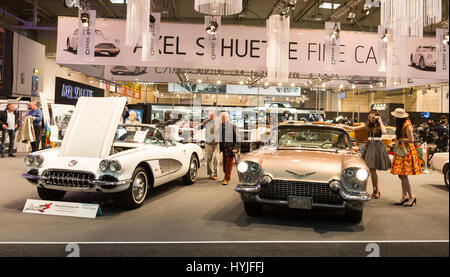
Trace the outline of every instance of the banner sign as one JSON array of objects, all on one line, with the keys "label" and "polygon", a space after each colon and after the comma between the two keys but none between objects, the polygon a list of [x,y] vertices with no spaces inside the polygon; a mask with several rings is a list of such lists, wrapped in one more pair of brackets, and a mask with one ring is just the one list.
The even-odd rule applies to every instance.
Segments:
[{"label": "banner sign", "polygon": [[325,62],[325,67],[324,65],[326,71],[335,71],[339,69],[340,63],[340,40],[341,33],[340,28],[340,22],[325,22]]},{"label": "banner sign", "polygon": [[159,54],[159,41],[160,33],[161,13],[151,13],[149,27],[149,31],[143,33],[142,52],[142,61],[154,61],[158,60]]},{"label": "banner sign", "polygon": [[444,29],[436,29],[436,72],[438,76],[448,77],[449,75],[449,46],[448,44],[443,42],[445,38],[446,33],[446,31],[448,35],[448,30]]},{"label": "banner sign", "polygon": [[29,199],[28,198],[23,209],[23,213],[28,213],[46,215],[51,215],[66,216],[86,218],[96,218],[96,216],[103,215],[99,204],[91,204],[70,202],[52,201]]},{"label": "banner sign", "polygon": [[[79,9],[78,31],[74,35],[72,39],[73,41],[77,40],[77,47],[76,49],[78,58],[86,62],[90,62],[94,61],[95,57],[94,57],[96,50],[96,29],[95,25],[96,17],[96,10],[87,10]],[[68,47],[70,47],[71,42],[67,40]]]},{"label": "banner sign", "polygon": [[[202,24],[160,23],[160,55],[156,61],[148,62],[141,60],[141,53],[133,52],[134,47],[124,45],[125,35],[125,21],[112,19],[96,19],[96,40],[108,45],[108,49],[104,49],[103,55],[95,55],[95,62],[88,62],[78,59],[67,47],[66,42],[74,36],[74,26],[77,26],[77,18],[65,17],[58,18],[57,64],[90,64],[135,67],[142,68],[147,67],[164,67],[169,64],[174,68],[204,68],[203,59],[205,52],[205,39],[208,35]],[[218,42],[218,54],[221,61],[219,66],[206,66],[212,69],[233,70],[266,71],[266,46],[267,42],[266,31],[265,27],[219,26],[219,31],[221,38]],[[369,76],[385,76],[383,72],[378,72],[378,35],[373,33],[340,31],[339,56],[339,68],[332,73],[337,74]],[[331,73],[324,70],[327,54],[325,50],[323,30],[291,29],[289,48],[289,68],[291,73],[307,74],[312,73]],[[436,72],[410,67],[406,64],[409,78],[448,80],[448,77],[437,76]],[[435,38],[408,38],[408,52],[413,53],[419,45],[430,45],[435,46]]]},{"label": "banner sign", "polygon": [[223,85],[199,84],[177,83],[168,83],[168,92],[173,93],[210,93],[229,94],[250,95],[273,96],[301,96],[301,88],[297,87],[257,87],[241,85]]},{"label": "banner sign", "polygon": [[58,77],[56,77],[55,86],[55,104],[77,105],[76,104],[79,98],[83,96],[88,97],[104,97],[104,90],[94,87],[80,83]]},{"label": "banner sign", "polygon": [[204,38],[204,46],[203,65],[214,66],[220,66],[220,48],[219,43],[221,40],[221,16],[205,16],[204,29],[206,30],[214,28],[214,29],[210,34],[207,32]]}]

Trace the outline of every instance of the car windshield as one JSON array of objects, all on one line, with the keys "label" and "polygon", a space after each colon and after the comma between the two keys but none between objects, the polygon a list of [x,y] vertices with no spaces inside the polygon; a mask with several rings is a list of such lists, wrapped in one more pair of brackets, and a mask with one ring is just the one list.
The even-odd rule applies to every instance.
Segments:
[{"label": "car windshield", "polygon": [[154,128],[149,126],[129,125],[119,125],[115,133],[114,142],[142,143],[149,144],[164,145],[164,140],[163,136],[160,131]]},{"label": "car windshield", "polygon": [[350,139],[348,134],[343,130],[338,129],[309,126],[291,126],[293,127],[278,128],[276,138],[278,141],[276,146],[284,148],[294,147],[317,149],[346,149],[350,147]]}]

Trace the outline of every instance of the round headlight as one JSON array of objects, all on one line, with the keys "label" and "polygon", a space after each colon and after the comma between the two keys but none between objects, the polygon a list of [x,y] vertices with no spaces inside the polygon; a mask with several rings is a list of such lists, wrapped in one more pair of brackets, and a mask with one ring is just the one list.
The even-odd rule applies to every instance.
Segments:
[{"label": "round headlight", "polygon": [[237,168],[240,173],[244,173],[247,172],[248,168],[248,164],[245,162],[240,162],[237,167]]},{"label": "round headlight", "polygon": [[268,184],[272,182],[272,178],[270,176],[266,175],[262,177],[260,182],[262,183],[260,184]]},{"label": "round headlight", "polygon": [[35,155],[34,158],[33,165],[37,167],[41,166],[44,161],[44,159],[42,155]]},{"label": "round headlight", "polygon": [[359,181],[365,181],[368,177],[369,176],[367,170],[363,169],[358,169],[356,173],[356,176]]},{"label": "round headlight", "polygon": [[100,163],[99,167],[101,171],[107,171],[109,167],[109,161],[107,160],[102,160]]},{"label": "round headlight", "polygon": [[34,162],[34,156],[32,155],[28,155],[26,156],[24,161],[27,166],[32,166]]},{"label": "round headlight", "polygon": [[110,168],[111,172],[116,172],[120,171],[121,167],[120,163],[116,160],[112,160],[114,161],[111,161],[109,165],[109,170]]}]

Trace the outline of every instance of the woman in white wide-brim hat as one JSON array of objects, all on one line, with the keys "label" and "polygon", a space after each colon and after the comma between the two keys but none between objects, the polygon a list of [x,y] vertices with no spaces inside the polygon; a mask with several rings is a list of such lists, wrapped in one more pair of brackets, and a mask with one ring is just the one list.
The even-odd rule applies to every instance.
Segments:
[{"label": "woman in white wide-brim hat", "polygon": [[404,148],[406,154],[401,156],[394,152],[394,156],[391,169],[391,173],[398,176],[400,178],[402,186],[402,199],[395,205],[402,205],[411,207],[418,202],[409,182],[408,175],[420,175],[422,171],[419,158],[414,143],[413,128],[408,114],[403,108],[397,108],[391,113],[396,119],[396,137],[395,144]]}]

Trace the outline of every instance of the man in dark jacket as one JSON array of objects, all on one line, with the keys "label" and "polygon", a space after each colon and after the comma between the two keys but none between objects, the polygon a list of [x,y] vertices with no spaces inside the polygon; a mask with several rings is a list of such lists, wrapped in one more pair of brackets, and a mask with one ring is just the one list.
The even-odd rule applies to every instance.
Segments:
[{"label": "man in dark jacket", "polygon": [[231,178],[232,169],[234,164],[234,159],[239,149],[239,145],[236,126],[230,122],[229,117],[229,113],[223,112],[220,117],[221,121],[221,135],[220,150],[223,155],[223,169],[225,176],[224,175],[223,185],[227,185]]},{"label": "man in dark jacket", "polygon": [[5,158],[5,146],[6,136],[9,136],[9,141],[8,157],[14,157],[13,152],[15,132],[18,128],[19,120],[18,114],[14,110],[14,104],[10,103],[7,107],[5,111],[0,111],[0,128],[2,132],[1,147],[0,146],[1,152],[1,158]]}]

